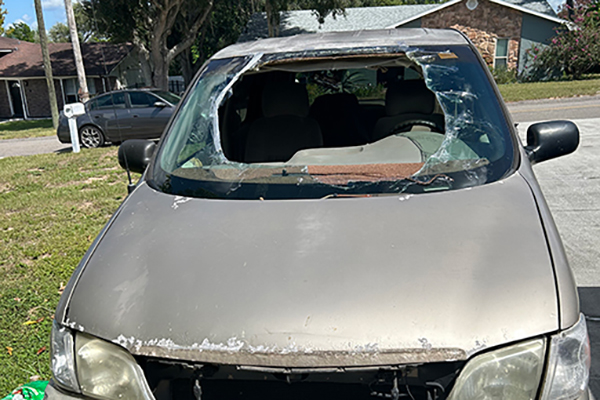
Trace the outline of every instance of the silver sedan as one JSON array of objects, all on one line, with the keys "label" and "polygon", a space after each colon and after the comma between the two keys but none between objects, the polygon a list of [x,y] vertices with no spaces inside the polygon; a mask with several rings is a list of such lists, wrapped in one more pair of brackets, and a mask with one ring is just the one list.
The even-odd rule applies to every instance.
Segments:
[{"label": "silver sedan", "polygon": [[[97,97],[85,103],[86,114],[77,117],[77,124],[81,145],[87,148],[102,147],[106,142],[119,143],[128,139],[158,139],[161,135],[175,109],[180,98],[169,92],[151,89],[141,89],[110,92]],[[67,117],[61,112],[57,134],[59,140],[63,143],[71,143]]]}]

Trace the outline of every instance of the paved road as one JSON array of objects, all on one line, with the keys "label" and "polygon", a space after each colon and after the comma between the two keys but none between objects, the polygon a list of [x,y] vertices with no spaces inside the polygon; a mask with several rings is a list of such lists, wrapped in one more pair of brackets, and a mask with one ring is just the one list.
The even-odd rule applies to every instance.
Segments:
[{"label": "paved road", "polygon": [[515,121],[519,122],[536,121],[540,121],[556,119],[569,119],[574,120],[600,118],[600,96],[584,96],[575,98],[563,99],[545,100],[527,101],[510,103],[509,107]]},{"label": "paved road", "polygon": [[0,158],[15,156],[23,156],[47,153],[69,151],[71,146],[60,143],[54,135],[50,137],[20,139],[0,140]]}]

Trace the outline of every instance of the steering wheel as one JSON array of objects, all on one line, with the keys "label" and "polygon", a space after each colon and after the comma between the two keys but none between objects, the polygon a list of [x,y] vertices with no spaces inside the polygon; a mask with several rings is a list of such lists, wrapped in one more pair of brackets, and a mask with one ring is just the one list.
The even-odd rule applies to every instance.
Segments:
[{"label": "steering wheel", "polygon": [[416,119],[411,119],[401,122],[394,126],[390,134],[394,134],[399,133],[410,131],[411,127],[416,125],[419,126],[424,126],[430,128],[432,132],[440,133],[441,134],[445,134],[445,128],[434,121],[422,118],[414,118]]}]

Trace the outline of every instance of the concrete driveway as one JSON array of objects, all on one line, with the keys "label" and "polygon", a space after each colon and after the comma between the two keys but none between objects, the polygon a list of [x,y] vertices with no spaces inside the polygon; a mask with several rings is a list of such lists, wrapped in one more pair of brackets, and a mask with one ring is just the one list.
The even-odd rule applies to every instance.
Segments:
[{"label": "concrete driveway", "polygon": [[[559,231],[579,289],[581,309],[586,316],[592,349],[592,368],[590,385],[595,398],[600,399],[600,117],[589,119],[573,119],[580,129],[581,137],[580,145],[575,153],[534,166],[534,170],[553,215]],[[523,139],[530,123],[519,123],[519,131]],[[561,114],[553,119],[569,119],[568,115]],[[518,120],[518,114],[512,114]]]}]

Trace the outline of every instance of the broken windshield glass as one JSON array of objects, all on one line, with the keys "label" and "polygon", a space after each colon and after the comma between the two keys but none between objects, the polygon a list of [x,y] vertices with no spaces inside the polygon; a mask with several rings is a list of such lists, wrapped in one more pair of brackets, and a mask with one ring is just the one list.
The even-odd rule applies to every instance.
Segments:
[{"label": "broken windshield glass", "polygon": [[339,196],[366,196],[448,190],[480,185],[500,179],[512,170],[515,149],[508,125],[489,79],[472,49],[467,46],[430,46],[422,48],[408,48],[399,46],[270,54],[212,60],[207,63],[185,99],[160,150],[150,175],[150,183],[163,191],[183,196],[240,199],[271,199],[316,198]]}]

